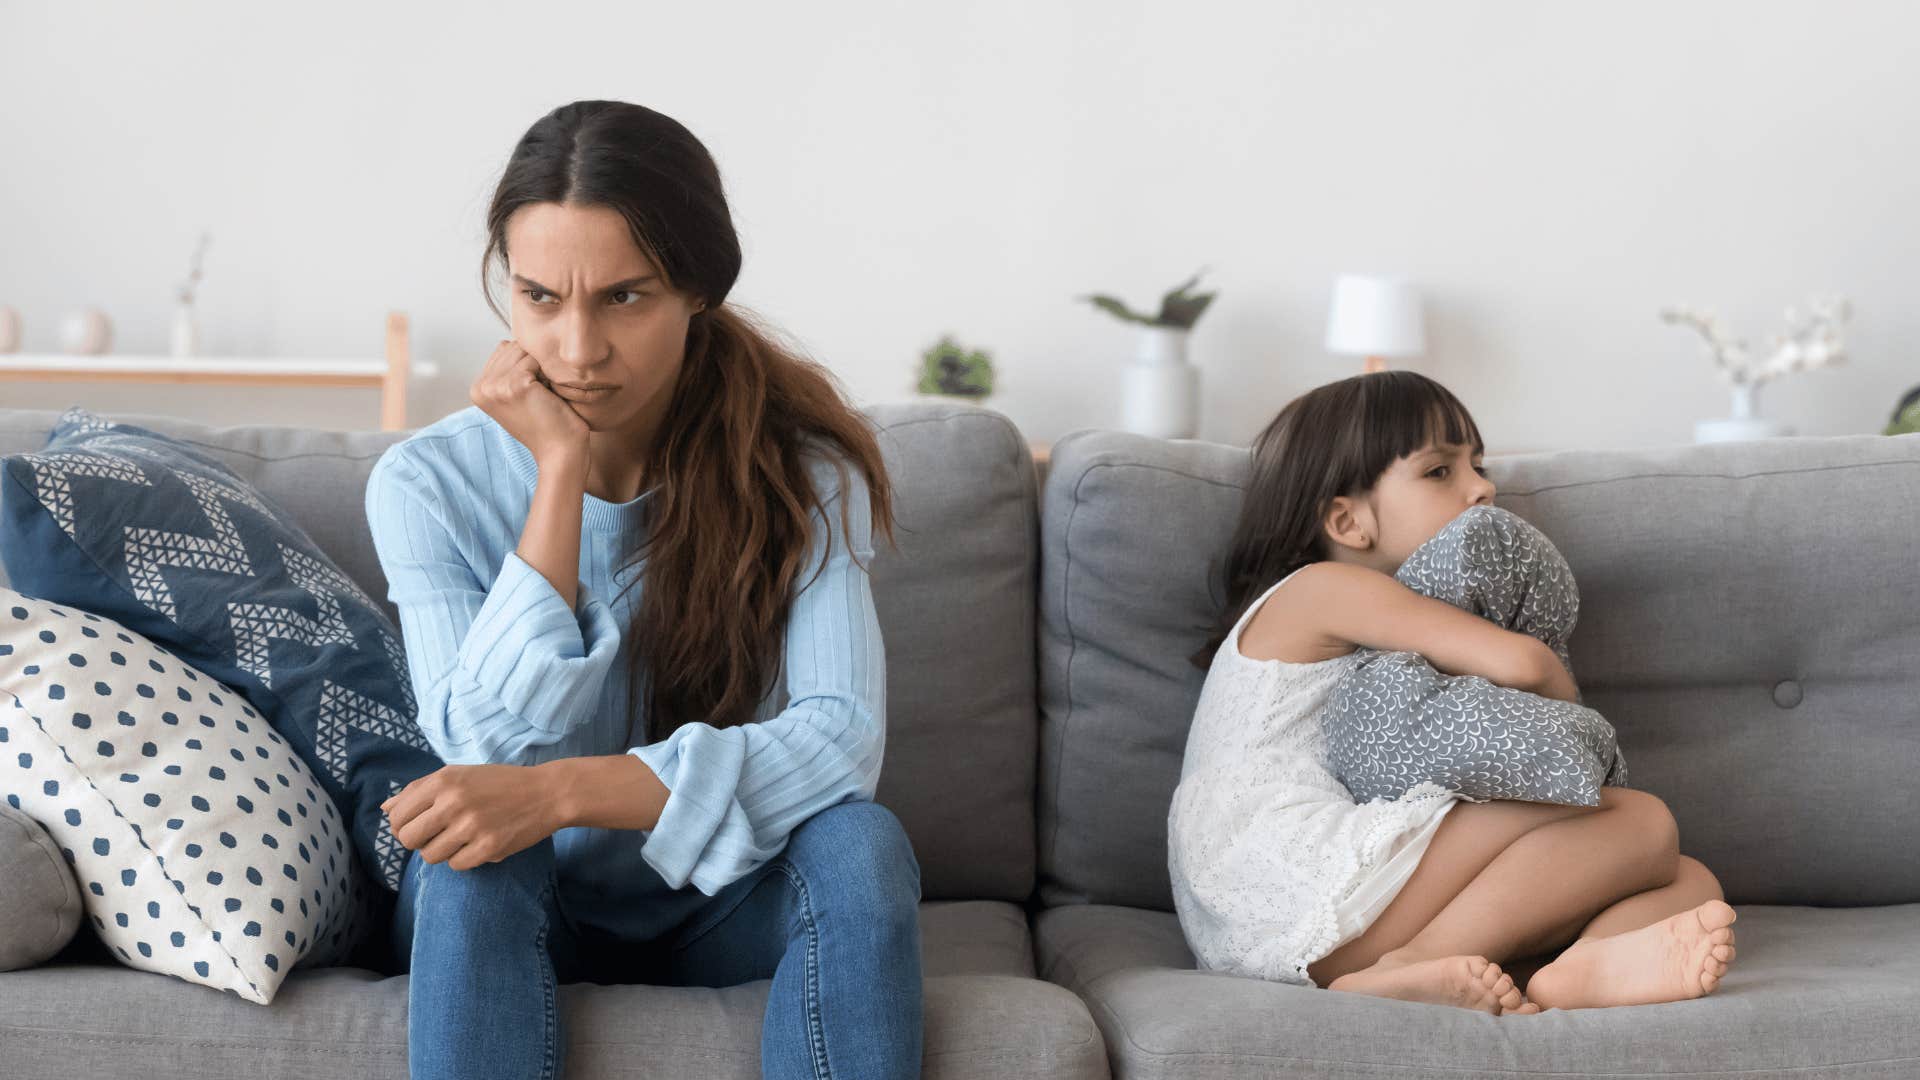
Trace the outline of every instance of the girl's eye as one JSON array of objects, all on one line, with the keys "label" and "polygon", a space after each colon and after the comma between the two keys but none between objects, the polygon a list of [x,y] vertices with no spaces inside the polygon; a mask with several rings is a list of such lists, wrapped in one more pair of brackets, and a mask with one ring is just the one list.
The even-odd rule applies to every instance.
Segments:
[{"label": "girl's eye", "polygon": [[1484,478],[1487,474],[1485,467],[1481,465],[1475,465],[1475,471]]},{"label": "girl's eye", "polygon": [[1438,477],[1450,470],[1450,466],[1440,465],[1431,470],[1426,475],[1431,478]]}]

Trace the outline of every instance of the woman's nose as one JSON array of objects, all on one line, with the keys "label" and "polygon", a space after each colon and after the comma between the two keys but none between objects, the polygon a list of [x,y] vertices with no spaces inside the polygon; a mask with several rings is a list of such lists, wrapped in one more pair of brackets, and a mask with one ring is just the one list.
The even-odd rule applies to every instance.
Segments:
[{"label": "woman's nose", "polygon": [[592,314],[573,312],[564,317],[558,350],[561,366],[570,371],[584,371],[590,368],[604,355],[605,349],[601,330]]}]

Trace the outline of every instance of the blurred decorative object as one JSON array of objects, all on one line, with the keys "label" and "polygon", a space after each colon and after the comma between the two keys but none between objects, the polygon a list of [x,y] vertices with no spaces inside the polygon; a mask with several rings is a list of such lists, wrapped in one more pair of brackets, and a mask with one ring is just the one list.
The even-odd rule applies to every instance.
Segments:
[{"label": "blurred decorative object", "polygon": [[112,338],[112,327],[108,316],[98,308],[88,307],[68,315],[61,324],[59,337],[63,352],[76,355],[100,355],[109,352]]},{"label": "blurred decorative object", "polygon": [[1757,415],[1757,396],[1760,385],[1783,375],[1837,365],[1845,360],[1842,325],[1851,317],[1851,304],[1845,297],[1809,300],[1804,317],[1795,307],[1786,310],[1787,334],[1773,337],[1765,357],[1756,357],[1744,339],[1736,339],[1719,316],[1681,305],[1665,308],[1659,313],[1664,322],[1691,326],[1699,333],[1720,374],[1732,389],[1732,417],[1696,422],[1695,442],[1754,439],[1790,434],[1791,429]]},{"label": "blurred decorative object", "polygon": [[1158,315],[1151,316],[1133,311],[1122,301],[1109,295],[1093,294],[1082,298],[1125,321],[1155,327],[1167,327],[1190,330],[1218,293],[1191,293],[1205,272],[1204,268],[1184,283],[1164,295]]},{"label": "blurred decorative object", "polygon": [[1193,293],[1206,270],[1202,270],[1163,296],[1158,315],[1151,316],[1131,310],[1125,303],[1110,295],[1096,294],[1081,297],[1101,309],[1140,327],[1135,360],[1124,369],[1122,383],[1122,429],[1163,438],[1192,438],[1197,429],[1199,370],[1187,361],[1187,341],[1192,328],[1216,296],[1217,292]]},{"label": "blurred decorative object", "polygon": [[1905,394],[1895,408],[1893,416],[1883,434],[1892,435],[1920,433],[1920,386],[1916,386]]},{"label": "blurred decorative object", "polygon": [[918,388],[919,393],[984,399],[992,393],[994,374],[990,354],[982,350],[968,350],[957,343],[951,335],[943,335],[938,342],[923,353]]},{"label": "blurred decorative object", "polygon": [[1333,354],[1365,357],[1363,371],[1370,373],[1386,369],[1385,358],[1415,358],[1425,351],[1423,304],[1418,288],[1404,278],[1393,276],[1343,274],[1336,276],[1325,338],[1325,348]]},{"label": "blurred decorative object", "polygon": [[13,353],[19,349],[22,337],[22,320],[18,310],[10,306],[0,306],[0,353]]},{"label": "blurred decorative object", "polygon": [[[380,389],[380,430],[393,431],[406,428],[408,387],[412,375],[433,379],[439,372],[434,362],[412,363],[408,317],[403,311],[389,311],[386,318],[385,359],[355,358],[350,359],[234,356],[181,358],[162,355],[116,354],[97,356],[22,353],[0,359],[0,384],[17,381],[66,382],[78,380],[181,384],[192,383],[265,387],[366,387]],[[0,386],[0,400],[4,400],[5,388]]]},{"label": "blurred decorative object", "polygon": [[210,233],[204,230],[192,259],[189,278],[177,289],[177,302],[172,325],[170,354],[177,357],[197,356],[199,349],[199,336],[194,308],[195,290],[202,275],[201,264],[206,249],[210,241]]}]

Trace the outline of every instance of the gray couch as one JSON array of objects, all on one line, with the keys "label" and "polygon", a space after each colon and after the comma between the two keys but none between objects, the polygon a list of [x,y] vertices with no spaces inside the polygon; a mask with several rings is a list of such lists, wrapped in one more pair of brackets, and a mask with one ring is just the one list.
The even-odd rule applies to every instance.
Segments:
[{"label": "gray couch", "polygon": [[[1059,440],[1041,492],[1023,439],[1006,419],[983,409],[931,403],[871,407],[898,489],[899,549],[881,545],[874,576],[890,661],[888,754],[877,798],[904,821],[922,865],[927,1077],[1859,1076],[1920,1077],[1920,788],[1911,775],[1920,761],[1920,436],[1827,438],[1491,459],[1501,503],[1539,525],[1562,547],[1583,588],[1582,620],[1571,644],[1587,701],[1615,722],[1637,782],[1674,808],[1686,850],[1715,869],[1740,912],[1740,959],[1716,995],[1696,1002],[1500,1018],[1196,971],[1171,908],[1164,822],[1202,672],[1187,665],[1223,601],[1208,575],[1230,532],[1247,463],[1244,448],[1087,431]],[[85,925],[51,962],[0,974],[0,1077],[405,1076],[406,977],[384,969],[374,940],[353,966],[293,971],[271,1007],[111,962]],[[579,983],[562,987],[573,1076],[754,1076],[766,981],[719,990]],[[293,511],[322,546],[377,599],[386,588],[364,524],[361,497],[367,469],[398,433],[211,427],[156,417],[120,417],[197,442]],[[0,410],[0,454],[39,447],[55,413]],[[0,866],[45,865],[45,849],[0,829]]]}]

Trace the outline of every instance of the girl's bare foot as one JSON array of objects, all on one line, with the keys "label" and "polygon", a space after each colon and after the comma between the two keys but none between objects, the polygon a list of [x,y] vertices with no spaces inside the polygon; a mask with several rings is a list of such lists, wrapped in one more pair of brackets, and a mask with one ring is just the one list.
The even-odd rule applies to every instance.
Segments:
[{"label": "girl's bare foot", "polygon": [[1545,1008],[1583,1008],[1667,1002],[1699,997],[1714,991],[1735,957],[1733,922],[1738,918],[1732,906],[1716,899],[1652,925],[1604,938],[1583,939],[1569,946],[1557,959],[1535,973],[1527,986],[1528,997]]},{"label": "girl's bare foot", "polygon": [[1401,963],[1382,956],[1373,966],[1335,979],[1327,988],[1403,1000],[1463,1007],[1499,1015],[1506,1011],[1521,1011],[1526,998],[1499,966],[1480,956],[1464,955]]}]

